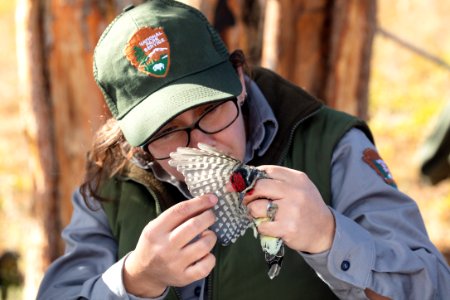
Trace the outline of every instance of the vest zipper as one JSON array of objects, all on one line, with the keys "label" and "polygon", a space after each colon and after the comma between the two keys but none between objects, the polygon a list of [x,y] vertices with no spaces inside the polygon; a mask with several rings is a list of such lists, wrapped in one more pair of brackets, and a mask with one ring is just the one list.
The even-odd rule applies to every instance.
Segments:
[{"label": "vest zipper", "polygon": [[146,186],[148,185],[143,184],[152,196],[155,202],[156,214],[156,216],[159,216],[162,212],[158,197],[157,197],[156,193],[150,188]]},{"label": "vest zipper", "polygon": [[174,287],[170,287],[173,289],[176,296],[179,300],[182,300],[182,298],[181,294],[178,290],[178,289]]},{"label": "vest zipper", "polygon": [[209,275],[208,275],[206,279],[207,281],[207,300],[212,300],[212,278],[211,274]]},{"label": "vest zipper", "polygon": [[298,127],[299,126],[306,120],[315,115],[322,110],[325,106],[323,105],[315,111],[296,122],[292,128],[289,135],[287,144],[282,153],[278,162],[277,161],[277,165],[281,165],[287,155],[290,145],[292,144],[293,138],[294,133]]},{"label": "vest zipper", "polygon": [[[216,265],[206,279],[207,281],[207,296],[205,300],[212,300],[213,298],[212,292],[213,284],[213,278],[214,270],[216,269],[217,265],[217,264]],[[216,242],[212,252],[216,258],[216,263],[218,263],[219,263],[219,259],[216,257],[218,257],[220,248]]]}]

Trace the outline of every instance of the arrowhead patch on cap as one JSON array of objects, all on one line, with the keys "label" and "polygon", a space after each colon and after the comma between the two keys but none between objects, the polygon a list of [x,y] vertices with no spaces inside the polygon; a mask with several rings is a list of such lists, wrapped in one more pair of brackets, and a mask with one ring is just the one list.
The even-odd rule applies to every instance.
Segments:
[{"label": "arrowhead patch on cap", "polygon": [[389,169],[386,164],[375,150],[370,148],[366,148],[363,153],[363,158],[362,156],[363,161],[367,163],[386,183],[396,188],[397,188],[397,186]]},{"label": "arrowhead patch on cap", "polygon": [[154,77],[164,77],[167,75],[170,65],[170,46],[166,35],[162,27],[157,28],[145,27],[135,32],[129,41],[125,49],[125,54],[127,58],[135,68],[136,68],[141,72]]}]

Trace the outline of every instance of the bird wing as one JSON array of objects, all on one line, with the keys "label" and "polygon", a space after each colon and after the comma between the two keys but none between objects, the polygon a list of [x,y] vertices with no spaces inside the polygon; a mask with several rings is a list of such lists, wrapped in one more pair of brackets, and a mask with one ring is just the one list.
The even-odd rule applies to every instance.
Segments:
[{"label": "bird wing", "polygon": [[217,220],[211,228],[216,234],[219,240],[222,245],[227,245],[236,241],[238,237],[244,234],[248,227],[252,225],[251,221],[247,216],[247,209],[242,205],[237,192],[231,192],[227,190],[226,186],[234,169],[241,165],[241,162],[212,147],[205,144],[199,144],[197,148],[179,147],[177,151],[171,154],[171,159],[168,163],[177,169],[185,178],[185,182],[189,190],[194,197],[200,196],[207,193],[214,193],[218,198],[218,202],[213,209],[216,216]]}]

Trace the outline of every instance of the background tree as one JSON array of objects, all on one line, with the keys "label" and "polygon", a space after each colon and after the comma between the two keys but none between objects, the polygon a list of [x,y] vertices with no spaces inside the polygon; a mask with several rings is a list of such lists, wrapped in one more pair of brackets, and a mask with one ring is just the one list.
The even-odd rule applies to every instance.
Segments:
[{"label": "background tree", "polygon": [[341,1],[319,0],[186,0],[184,2],[200,8],[214,24],[230,49],[242,48],[252,63],[272,69],[304,88],[331,106],[363,118],[367,118],[368,87],[370,70],[370,61],[373,38],[376,30],[376,0],[347,0]]},{"label": "background tree", "polygon": [[[40,272],[63,251],[60,235],[61,230],[70,221],[71,209],[70,200],[72,192],[80,182],[83,173],[86,152],[95,131],[109,114],[103,104],[102,96],[95,84],[92,73],[92,55],[97,40],[107,25],[125,6],[143,1],[119,0],[74,0],[70,1],[44,0],[17,0],[18,22],[17,26],[19,67],[27,136],[32,164],[35,216],[45,238],[38,252],[41,262],[38,268]],[[272,69],[306,89],[332,106],[364,118],[367,114],[367,102],[370,55],[376,20],[376,0],[185,0],[184,2],[200,9],[216,27],[230,49],[241,48],[246,52],[251,63],[258,64]]]}]

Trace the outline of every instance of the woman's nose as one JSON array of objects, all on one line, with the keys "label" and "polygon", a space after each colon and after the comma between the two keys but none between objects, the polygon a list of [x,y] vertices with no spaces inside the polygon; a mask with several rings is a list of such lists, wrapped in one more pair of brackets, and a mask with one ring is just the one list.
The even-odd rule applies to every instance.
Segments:
[{"label": "woman's nose", "polygon": [[210,134],[205,133],[198,129],[195,129],[190,132],[190,140],[189,147],[197,147],[198,143],[208,144],[209,145],[213,146],[214,137]]}]

